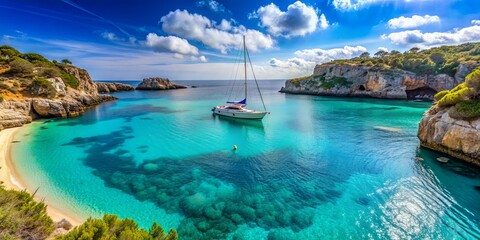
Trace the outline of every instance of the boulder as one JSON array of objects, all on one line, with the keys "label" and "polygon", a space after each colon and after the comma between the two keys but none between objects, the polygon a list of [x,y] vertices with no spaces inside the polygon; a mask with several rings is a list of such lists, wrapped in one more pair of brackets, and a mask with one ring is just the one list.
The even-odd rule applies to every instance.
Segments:
[{"label": "boulder", "polygon": [[165,78],[162,78],[154,77],[152,78],[146,78],[135,88],[138,90],[162,90],[175,89],[186,88],[186,86],[181,85],[173,83],[169,79]]},{"label": "boulder", "polygon": [[62,103],[62,102],[56,100],[40,99],[34,99],[32,102],[32,106],[35,112],[41,117],[49,118],[50,117],[67,117],[67,113]]},{"label": "boulder", "polygon": [[96,82],[97,88],[99,93],[107,93],[125,91],[131,91],[135,90],[135,88],[129,84],[117,83]]},{"label": "boulder", "polygon": [[480,120],[479,118],[467,120],[455,119],[448,114],[448,108],[442,109],[437,106],[432,106],[423,116],[419,124],[418,135],[422,146],[428,148],[439,151],[480,166]]}]

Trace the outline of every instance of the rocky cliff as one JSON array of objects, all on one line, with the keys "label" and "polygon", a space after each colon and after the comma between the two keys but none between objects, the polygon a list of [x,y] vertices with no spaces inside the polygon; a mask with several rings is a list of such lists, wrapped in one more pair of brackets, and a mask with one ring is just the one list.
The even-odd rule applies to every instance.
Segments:
[{"label": "rocky cliff", "polygon": [[126,84],[121,83],[117,83],[113,82],[114,83],[100,82],[95,82],[96,85],[99,93],[107,93],[125,91],[132,91],[136,89],[133,86]]},{"label": "rocky cliff", "polygon": [[480,119],[476,118],[465,120],[452,118],[448,112],[450,108],[443,109],[435,105],[425,113],[419,124],[418,136],[422,146],[428,148],[439,151],[480,166]]},{"label": "rocky cliff", "polygon": [[480,69],[476,69],[465,78],[465,82],[460,84],[451,90],[437,93],[434,98],[435,100],[432,107],[424,114],[422,119],[419,124],[418,136],[422,146],[454,156],[480,166]]},{"label": "rocky cliff", "polygon": [[326,63],[315,67],[313,75],[302,78],[287,80],[284,87],[279,91],[287,93],[321,95],[385,98],[398,99],[415,99],[432,100],[435,93],[444,90],[451,89],[458,84],[464,81],[465,76],[472,71],[473,66],[460,64],[457,69],[453,77],[446,74],[430,75],[421,75],[411,72],[398,69],[394,69],[375,66],[367,66],[345,63]]},{"label": "rocky cliff", "polygon": [[186,86],[181,85],[173,83],[169,79],[163,78],[154,77],[152,78],[146,78],[135,88],[138,90],[160,90],[177,89],[186,88]]},{"label": "rocky cliff", "polygon": [[[18,79],[15,77],[2,77],[3,84],[8,87],[11,84],[9,91],[1,89],[0,115],[0,130],[6,128],[17,127],[30,122],[35,119],[41,118],[62,117],[69,117],[76,116],[85,111],[89,107],[107,101],[116,99],[111,96],[98,94],[97,86],[90,77],[87,71],[68,65],[62,65],[61,68],[67,73],[74,77],[78,82],[75,88],[66,85],[60,77],[27,79]],[[23,81],[28,85],[22,89]]]}]

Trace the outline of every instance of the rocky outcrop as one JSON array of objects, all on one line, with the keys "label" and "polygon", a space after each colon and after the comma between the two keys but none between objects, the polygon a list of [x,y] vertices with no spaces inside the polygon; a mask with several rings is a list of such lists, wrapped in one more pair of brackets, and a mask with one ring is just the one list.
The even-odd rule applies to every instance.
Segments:
[{"label": "rocky outcrop", "polygon": [[422,119],[419,124],[418,136],[422,146],[428,148],[439,151],[480,166],[480,120],[479,118],[468,120],[461,120],[450,117],[448,113],[449,108],[442,109],[437,106],[433,106],[424,114]]},{"label": "rocky outcrop", "polygon": [[177,89],[186,88],[186,86],[176,84],[165,78],[159,78],[155,77],[153,78],[146,78],[135,88],[138,90],[160,90]]},{"label": "rocky outcrop", "polygon": [[415,99],[432,100],[435,93],[439,91],[452,89],[455,86],[464,81],[465,76],[472,70],[469,66],[460,65],[454,78],[446,74],[434,75],[418,75],[411,72],[395,69],[386,69],[381,67],[371,66],[362,66],[351,64],[331,64],[330,63],[315,66],[313,75],[304,79],[295,79],[287,80],[280,92],[301,94],[364,97],[399,99]]},{"label": "rocky outcrop", "polygon": [[48,90],[41,86],[37,90],[29,93],[33,95],[24,96],[19,98],[12,98],[4,99],[0,103],[0,129],[22,126],[24,124],[29,123],[33,120],[40,118],[63,117],[70,117],[77,116],[85,111],[89,107],[94,106],[103,102],[116,99],[111,96],[98,94],[97,86],[91,79],[86,71],[72,66],[63,66],[64,70],[75,76],[79,80],[79,85],[77,89],[66,87],[61,78],[49,78],[45,80],[50,83],[49,90],[54,92],[53,96],[49,94],[43,94]]},{"label": "rocky outcrop", "polygon": [[128,84],[118,83],[113,83],[99,82],[95,82],[96,85],[99,93],[107,93],[125,91],[132,91],[136,89],[132,86]]}]

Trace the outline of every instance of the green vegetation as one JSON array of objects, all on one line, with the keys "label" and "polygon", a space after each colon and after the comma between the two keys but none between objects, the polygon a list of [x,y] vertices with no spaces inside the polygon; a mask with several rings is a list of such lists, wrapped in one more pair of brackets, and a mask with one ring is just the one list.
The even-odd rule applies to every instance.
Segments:
[{"label": "green vegetation", "polygon": [[449,114],[452,118],[463,119],[467,119],[471,118],[480,117],[480,101],[479,97],[480,89],[480,69],[476,69],[466,77],[466,81],[460,84],[453,89],[449,91],[441,91],[435,95],[436,104],[442,108],[449,107],[453,107],[449,110]]},{"label": "green vegetation", "polygon": [[435,101],[439,101],[441,99],[447,94],[451,91],[448,90],[445,90],[441,91],[435,94],[434,99]]},{"label": "green vegetation", "polygon": [[63,59],[62,58],[61,63],[69,65],[70,65],[73,63],[69,60],[67,59]]},{"label": "green vegetation", "polygon": [[169,234],[165,233],[163,228],[155,222],[154,222],[148,232],[142,229],[138,228],[138,224],[132,220],[127,218],[122,220],[115,215],[104,215],[103,219],[89,219],[81,225],[73,229],[72,231],[65,235],[60,236],[55,239],[60,240],[92,239],[104,240],[117,239],[133,239],[156,240],[175,240],[179,238],[176,231],[170,228]]},{"label": "green vegetation", "polygon": [[320,87],[326,89],[330,89],[336,87],[347,87],[351,86],[352,82],[347,80],[345,77],[339,77],[335,76],[329,79],[325,79],[325,80],[321,82]]},{"label": "green vegetation", "polygon": [[53,222],[46,212],[46,205],[42,202],[37,202],[33,200],[33,196],[24,191],[5,190],[4,188],[0,186],[0,239],[46,239],[54,230]]},{"label": "green vegetation", "polygon": [[314,75],[307,75],[309,76],[305,76],[291,79],[289,81],[297,87],[301,86],[300,85],[300,82],[304,80],[312,77]]},{"label": "green vegetation", "polygon": [[[55,229],[53,221],[47,214],[47,206],[42,202],[36,202],[31,194],[24,191],[7,190],[0,184],[0,239],[18,240],[27,239],[45,239],[49,237]],[[93,239],[103,240],[124,239],[166,240],[176,240],[178,237],[177,232],[172,228],[167,234],[162,227],[155,222],[148,231],[138,228],[138,224],[132,220],[127,218],[122,220],[115,215],[104,215],[103,219],[89,219],[81,225],[64,235],[57,236],[56,239],[60,240]],[[0,97],[0,103],[2,98]]]},{"label": "green vegetation", "polygon": [[67,71],[60,70],[60,74],[63,81],[66,85],[76,89],[79,85],[80,83],[78,79],[73,75],[69,73],[65,72]]},{"label": "green vegetation", "polygon": [[[69,73],[70,69],[74,68],[70,60],[64,59],[59,63],[56,61],[50,61],[41,55],[36,53],[22,53],[12,47],[4,45],[0,47],[0,74],[13,82],[11,87],[5,84],[0,87],[14,93],[20,92],[25,93],[24,90],[29,91],[35,95],[38,91],[40,87],[45,87],[49,89],[46,93],[41,94],[47,97],[55,96],[46,82],[41,79],[46,78],[51,78],[60,77],[67,87],[78,88],[81,82],[74,75]],[[31,92],[33,90],[37,92]]]},{"label": "green vegetation", "polygon": [[394,50],[389,53],[384,51],[380,51],[374,54],[375,57],[370,57],[368,53],[364,53],[359,57],[354,58],[347,60],[336,60],[329,63],[348,64],[353,64],[369,66],[379,66],[385,68],[399,69],[413,72],[417,74],[446,74],[453,77],[457,69],[459,64],[475,65],[476,66],[480,65],[480,43],[467,43],[456,46],[445,46],[422,50],[418,48],[413,48],[407,51],[403,54]]},{"label": "green vegetation", "polygon": [[10,70],[6,73],[19,76],[24,76],[29,75],[33,73],[33,69],[34,65],[28,61],[18,57],[13,57],[13,59],[10,63],[9,61]]},{"label": "green vegetation", "polygon": [[43,97],[52,98],[56,96],[56,91],[52,84],[49,81],[42,77],[38,77],[34,78],[30,85],[29,84],[28,90],[35,95],[41,96]]},{"label": "green vegetation", "polygon": [[480,117],[480,100],[468,100],[466,101],[460,102],[454,106],[454,107],[449,110],[449,115],[454,118],[462,119],[466,119]]}]

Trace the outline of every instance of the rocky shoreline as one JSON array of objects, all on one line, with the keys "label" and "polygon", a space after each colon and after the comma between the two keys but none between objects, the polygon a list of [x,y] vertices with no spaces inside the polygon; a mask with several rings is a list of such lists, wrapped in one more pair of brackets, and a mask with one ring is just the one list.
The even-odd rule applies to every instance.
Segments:
[{"label": "rocky shoreline", "polygon": [[102,93],[107,94],[112,92],[129,91],[134,91],[135,89],[134,87],[128,84],[119,83],[113,82],[109,83],[105,82],[95,82],[96,85],[98,90],[98,93]]},{"label": "rocky shoreline", "polygon": [[[97,85],[92,80],[86,70],[81,69],[71,66],[62,66],[64,70],[78,79],[79,84],[76,89],[66,86],[63,81],[56,78],[50,78],[46,79],[54,89],[55,97],[48,98],[44,97],[40,97],[45,89],[41,87],[35,90],[31,96],[17,96],[4,99],[0,102],[0,130],[7,128],[18,127],[31,122],[36,119],[58,117],[74,117],[84,112],[90,107],[95,106],[103,102],[115,100],[115,97],[98,93]],[[52,89],[47,90],[52,91]]]},{"label": "rocky shoreline", "polygon": [[472,67],[461,64],[453,77],[446,74],[432,75],[418,75],[414,73],[397,69],[389,69],[373,66],[365,66],[350,64],[326,63],[315,67],[313,75],[307,77],[287,80],[284,87],[280,88],[280,92],[286,93],[315,95],[332,96],[357,97],[365,97],[391,99],[407,99],[432,100],[435,93],[444,90],[449,90],[464,81],[466,75],[472,71]]},{"label": "rocky shoreline", "polygon": [[480,166],[480,119],[464,120],[455,119],[449,116],[448,109],[440,109],[436,106],[434,106],[425,113],[419,124],[418,136],[422,146],[434,150],[445,153],[452,156],[466,161],[475,165]]}]

